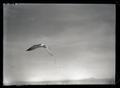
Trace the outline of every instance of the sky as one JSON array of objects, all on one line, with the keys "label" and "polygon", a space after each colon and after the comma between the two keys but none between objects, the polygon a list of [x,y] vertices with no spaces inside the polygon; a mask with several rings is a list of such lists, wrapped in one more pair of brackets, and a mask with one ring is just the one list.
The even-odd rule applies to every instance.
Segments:
[{"label": "sky", "polygon": [[[95,79],[104,78],[115,78],[115,4],[20,4],[16,5],[10,4],[4,4],[4,48],[4,83],[9,83],[18,81],[35,82],[39,81],[56,80],[79,80],[89,78],[97,78]],[[30,52],[24,51],[33,45],[43,43],[47,44],[51,51],[53,52],[54,56],[50,56],[44,48],[40,48]]]}]

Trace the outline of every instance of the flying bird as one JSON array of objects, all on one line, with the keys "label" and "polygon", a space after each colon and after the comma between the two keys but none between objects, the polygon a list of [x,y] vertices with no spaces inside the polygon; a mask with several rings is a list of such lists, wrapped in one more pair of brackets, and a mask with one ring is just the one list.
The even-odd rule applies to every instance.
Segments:
[{"label": "flying bird", "polygon": [[27,49],[26,51],[30,51],[34,50],[38,48],[45,48],[50,55],[53,56],[52,52],[50,51],[47,45],[43,44],[36,44],[38,45],[34,45]]}]

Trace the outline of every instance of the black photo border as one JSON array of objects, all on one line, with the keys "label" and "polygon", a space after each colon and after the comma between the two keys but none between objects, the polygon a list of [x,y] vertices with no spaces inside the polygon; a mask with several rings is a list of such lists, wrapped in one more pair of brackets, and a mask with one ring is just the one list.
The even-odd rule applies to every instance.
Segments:
[{"label": "black photo border", "polygon": [[[0,38],[1,42],[0,45],[1,43],[0,48],[1,52],[0,55],[1,53],[0,58],[0,63],[1,67],[0,65],[1,70],[0,73],[1,71],[0,80],[0,86],[5,87],[51,87],[55,86],[53,87],[59,86],[68,87],[68,86],[73,88],[74,87],[80,87],[95,88],[117,88],[117,87],[119,88],[120,82],[120,73],[119,68],[120,70],[119,65],[119,51],[118,51],[120,48],[120,36],[119,38],[120,32],[120,12],[119,14],[120,10],[120,4],[119,0],[77,0],[79,1],[75,0],[69,1],[63,0],[65,1],[59,0],[58,1],[56,0],[47,1],[43,0],[37,0],[39,1],[35,0],[28,1],[22,0],[3,0],[1,4],[0,5],[0,22],[1,20],[0,25],[1,28],[0,33]],[[80,85],[82,84],[78,85],[30,85],[18,86],[12,85],[14,86],[7,86],[3,85],[3,45],[4,47],[3,40],[3,29],[4,31],[3,24],[4,21],[3,16],[3,4],[16,4],[14,3],[21,4],[44,4],[42,3],[49,4],[115,4],[116,13],[116,17],[115,21],[116,19],[115,28],[115,49],[116,59],[115,63],[116,67],[116,74],[115,72],[116,76],[115,74],[116,78],[115,76],[116,81],[115,84],[105,85],[104,84],[102,85],[94,84],[96,85]]]}]

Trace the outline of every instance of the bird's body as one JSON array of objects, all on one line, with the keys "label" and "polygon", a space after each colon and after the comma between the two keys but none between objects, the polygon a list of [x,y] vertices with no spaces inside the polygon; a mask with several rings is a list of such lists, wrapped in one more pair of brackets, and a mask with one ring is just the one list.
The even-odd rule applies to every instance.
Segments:
[{"label": "bird's body", "polygon": [[36,44],[38,45],[34,45],[26,50],[26,51],[30,51],[34,50],[38,48],[46,48],[49,54],[53,56],[52,52],[47,48],[49,47],[44,44]]},{"label": "bird's body", "polygon": [[31,51],[38,48],[43,47],[43,48],[47,48],[45,44],[37,44],[39,45],[34,45],[28,49],[27,50],[27,51]]}]

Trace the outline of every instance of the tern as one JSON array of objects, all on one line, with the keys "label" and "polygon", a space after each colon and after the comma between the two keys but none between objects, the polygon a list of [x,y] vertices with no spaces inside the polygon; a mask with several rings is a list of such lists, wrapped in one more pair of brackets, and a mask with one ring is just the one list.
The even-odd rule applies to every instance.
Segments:
[{"label": "tern", "polygon": [[38,48],[45,48],[52,57],[53,55],[51,51],[50,51],[47,45],[43,44],[36,44],[38,45],[34,45],[27,49],[26,51],[30,51],[34,50]]}]

